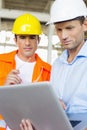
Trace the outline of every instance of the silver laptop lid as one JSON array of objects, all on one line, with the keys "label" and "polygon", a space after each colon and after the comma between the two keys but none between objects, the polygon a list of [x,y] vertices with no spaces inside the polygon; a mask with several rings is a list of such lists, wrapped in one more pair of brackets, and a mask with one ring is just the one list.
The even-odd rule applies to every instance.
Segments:
[{"label": "silver laptop lid", "polygon": [[19,130],[19,126],[21,119],[26,118],[30,118],[36,130],[72,130],[71,124],[70,123],[64,111],[61,106],[55,93],[52,87],[49,82],[41,82],[39,83],[33,83],[26,85],[17,85],[4,87],[0,87],[0,112],[4,117],[6,121],[10,128],[15,130]]}]

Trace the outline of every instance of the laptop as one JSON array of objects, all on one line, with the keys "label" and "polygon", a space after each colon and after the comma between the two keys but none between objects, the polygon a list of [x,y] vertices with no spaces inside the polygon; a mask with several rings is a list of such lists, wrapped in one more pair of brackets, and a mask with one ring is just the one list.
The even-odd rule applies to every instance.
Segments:
[{"label": "laptop", "polygon": [[33,83],[22,85],[16,85],[0,87],[0,112],[3,116],[7,124],[11,129],[16,130],[20,130],[19,125],[21,121],[21,119],[28,118],[30,119],[33,125],[36,129],[37,130],[73,130],[73,129],[66,114],[61,106],[57,96],[55,93],[53,88],[49,82],[39,82],[37,83]]}]

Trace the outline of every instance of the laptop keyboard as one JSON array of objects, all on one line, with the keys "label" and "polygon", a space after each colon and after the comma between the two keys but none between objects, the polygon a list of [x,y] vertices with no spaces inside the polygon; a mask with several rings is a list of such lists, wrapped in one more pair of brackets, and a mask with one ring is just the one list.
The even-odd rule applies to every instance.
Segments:
[{"label": "laptop keyboard", "polygon": [[73,127],[74,127],[80,123],[81,121],[74,120],[70,120],[70,122],[72,126]]}]

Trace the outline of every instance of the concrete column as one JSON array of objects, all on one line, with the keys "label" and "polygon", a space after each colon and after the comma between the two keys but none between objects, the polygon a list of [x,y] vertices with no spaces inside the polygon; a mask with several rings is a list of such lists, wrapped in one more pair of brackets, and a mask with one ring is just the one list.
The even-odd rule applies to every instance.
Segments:
[{"label": "concrete column", "polygon": [[[4,6],[4,0],[0,0],[0,8],[1,10]],[[1,30],[1,17],[0,19],[0,32]]]},{"label": "concrete column", "polygon": [[4,0],[0,0],[0,9],[4,7]]},{"label": "concrete column", "polygon": [[[47,60],[48,63],[51,63],[52,51],[52,37],[54,33],[54,25],[50,24],[52,25],[49,25],[48,36],[48,47]],[[50,4],[50,9],[54,1],[52,0]],[[50,13],[50,10],[49,11]]]},{"label": "concrete column", "polygon": [[52,37],[54,33],[54,25],[49,25],[48,40],[48,47],[47,60],[48,63],[51,63],[52,53]]}]

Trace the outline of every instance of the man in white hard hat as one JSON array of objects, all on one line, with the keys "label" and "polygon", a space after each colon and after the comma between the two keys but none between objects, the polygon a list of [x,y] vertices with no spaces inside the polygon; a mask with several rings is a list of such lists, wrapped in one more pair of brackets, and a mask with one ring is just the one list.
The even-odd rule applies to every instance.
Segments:
[{"label": "man in white hard hat", "polygon": [[53,4],[51,8],[51,18],[49,24],[52,24],[52,22],[55,26],[56,31],[62,45],[65,49],[61,56],[57,59],[55,61],[53,64],[51,76],[51,82],[60,101],[63,107],[67,113],[82,113],[87,112],[87,41],[84,40],[84,32],[87,31],[87,18],[86,20],[87,14],[87,8],[83,0],[56,0]]}]

